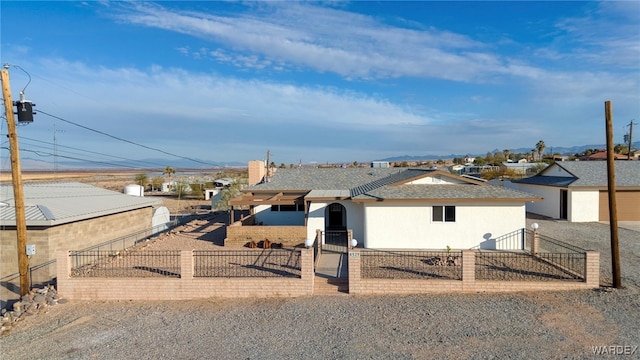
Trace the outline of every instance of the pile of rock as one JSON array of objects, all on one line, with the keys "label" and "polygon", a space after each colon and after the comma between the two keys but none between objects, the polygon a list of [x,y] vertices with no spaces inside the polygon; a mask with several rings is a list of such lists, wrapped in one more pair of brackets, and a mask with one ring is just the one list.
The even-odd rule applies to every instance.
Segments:
[{"label": "pile of rock", "polygon": [[53,284],[39,289],[33,289],[27,294],[21,297],[21,299],[13,304],[13,310],[2,309],[1,312],[2,318],[0,318],[1,325],[0,329],[0,333],[4,333],[10,330],[13,324],[26,316],[34,315],[45,311],[46,307],[55,305],[59,303],[63,303],[66,301],[60,298]]}]

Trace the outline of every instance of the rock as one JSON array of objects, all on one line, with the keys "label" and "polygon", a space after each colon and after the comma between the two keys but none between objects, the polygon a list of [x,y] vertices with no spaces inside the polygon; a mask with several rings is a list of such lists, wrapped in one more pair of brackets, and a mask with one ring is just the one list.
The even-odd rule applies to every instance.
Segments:
[{"label": "rock", "polygon": [[22,312],[23,308],[23,303],[21,302],[15,302],[13,306],[13,311],[16,312]]}]

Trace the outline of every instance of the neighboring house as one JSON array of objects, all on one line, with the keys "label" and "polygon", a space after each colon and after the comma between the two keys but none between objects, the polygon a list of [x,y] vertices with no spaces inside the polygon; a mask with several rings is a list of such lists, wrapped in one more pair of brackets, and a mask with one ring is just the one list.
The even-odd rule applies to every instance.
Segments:
[{"label": "neighboring house", "polygon": [[398,168],[327,168],[323,169],[281,169],[269,181],[244,189],[244,195],[230,200],[229,205],[233,207],[250,206],[256,224],[267,226],[305,226],[307,239],[316,239],[316,229],[324,232],[352,230],[353,236],[365,248],[421,249],[468,248],[494,248],[502,246],[495,243],[497,238],[526,227],[525,202],[542,200],[533,195],[496,186],[437,170]]},{"label": "neighboring house", "polygon": [[[607,161],[573,161],[571,162],[556,162],[535,176],[515,181],[505,186],[537,195],[544,198],[544,202],[527,203],[527,211],[557,219],[564,219],[573,222],[607,221],[609,217]],[[615,170],[617,215],[619,221],[640,221],[640,161],[614,161]]]},{"label": "neighboring house", "polygon": [[515,163],[511,162],[506,162],[502,164],[506,169],[513,170],[516,174],[521,175],[529,175],[534,174],[537,170],[541,163],[537,163],[519,162]]},{"label": "neighboring house", "polygon": [[[580,161],[589,161],[593,160],[597,161],[606,160],[607,158],[607,150],[605,149],[599,149],[595,152],[587,155],[581,156],[579,158]],[[624,160],[628,159],[628,155],[618,154],[619,153],[614,153],[613,155],[615,160]]]},{"label": "neighboring house", "polygon": [[[143,230],[147,230],[163,221],[168,221],[168,213],[159,200],[137,196],[132,196],[76,182],[65,182],[51,183],[25,183],[23,186],[28,245],[35,245],[36,253],[29,259],[31,267],[55,259],[56,250],[65,249],[80,250],[100,243]],[[13,186],[9,184],[0,184],[0,259],[2,266],[0,270],[0,279],[18,271],[16,221]],[[55,276],[55,267],[51,267],[47,273],[38,272],[39,278],[31,279],[35,283],[48,280]],[[3,282],[3,292],[9,286]]]}]

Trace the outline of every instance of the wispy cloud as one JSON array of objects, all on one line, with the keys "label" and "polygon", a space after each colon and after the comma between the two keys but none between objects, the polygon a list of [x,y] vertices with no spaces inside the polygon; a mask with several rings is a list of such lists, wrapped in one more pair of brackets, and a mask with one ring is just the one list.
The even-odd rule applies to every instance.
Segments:
[{"label": "wispy cloud", "polygon": [[331,72],[349,78],[425,77],[462,81],[477,81],[502,73],[508,74],[512,71],[501,58],[487,51],[488,46],[463,35],[435,29],[414,29],[388,26],[369,17],[336,9],[305,4],[279,3],[270,3],[254,13],[229,16],[219,16],[206,13],[178,12],[156,5],[139,4],[120,15],[121,21],[183,33],[223,44],[236,51],[222,54],[216,51],[209,54],[220,61],[227,61],[252,67],[256,63],[245,59],[259,60],[263,67],[272,64],[304,67],[322,72]]}]

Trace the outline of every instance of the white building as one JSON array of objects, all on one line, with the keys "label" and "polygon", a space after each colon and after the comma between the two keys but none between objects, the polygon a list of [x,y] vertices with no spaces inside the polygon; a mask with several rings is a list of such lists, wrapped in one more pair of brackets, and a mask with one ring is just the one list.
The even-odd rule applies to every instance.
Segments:
[{"label": "white building", "polygon": [[245,194],[229,201],[230,206],[250,206],[257,223],[265,226],[306,225],[308,239],[316,238],[316,229],[326,233],[351,230],[354,237],[366,248],[412,249],[477,248],[495,249],[508,247],[507,242],[501,242],[502,237],[524,228],[526,224],[525,203],[542,200],[536,196],[436,170],[397,168],[330,168],[326,169],[282,169],[267,183],[260,184],[243,190]]}]

